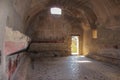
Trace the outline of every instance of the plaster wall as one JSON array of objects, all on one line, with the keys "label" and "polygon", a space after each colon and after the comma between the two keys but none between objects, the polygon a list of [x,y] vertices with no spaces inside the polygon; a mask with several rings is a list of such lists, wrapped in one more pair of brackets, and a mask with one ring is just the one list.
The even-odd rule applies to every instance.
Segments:
[{"label": "plaster wall", "polygon": [[[8,80],[8,77],[9,73],[8,75],[7,70],[9,59],[7,62],[7,56],[8,54],[6,53],[12,54],[10,53],[17,51],[24,48],[25,46],[24,44],[21,48],[20,46],[18,50],[17,48],[16,50],[16,46],[18,46],[22,45],[20,44],[22,43],[26,44],[27,40],[26,42],[26,36],[24,34],[24,24],[23,20],[21,16],[22,16],[22,14],[18,14],[13,5],[12,1],[8,0],[0,0],[0,36],[1,34],[0,39],[0,48],[2,52],[1,62],[2,64],[1,63],[2,67],[2,80]],[[11,52],[9,50],[6,49],[11,48]],[[11,43],[12,43],[12,46],[9,45]],[[14,45],[17,45],[15,46],[13,46]],[[7,50],[7,52],[5,51]]]}]

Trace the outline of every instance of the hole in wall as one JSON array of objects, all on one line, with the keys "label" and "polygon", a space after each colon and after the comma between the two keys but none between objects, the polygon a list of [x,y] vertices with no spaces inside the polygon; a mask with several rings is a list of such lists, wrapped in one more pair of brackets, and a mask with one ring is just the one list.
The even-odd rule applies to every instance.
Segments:
[{"label": "hole in wall", "polygon": [[54,15],[62,15],[62,9],[57,7],[53,7],[50,9],[50,13]]}]

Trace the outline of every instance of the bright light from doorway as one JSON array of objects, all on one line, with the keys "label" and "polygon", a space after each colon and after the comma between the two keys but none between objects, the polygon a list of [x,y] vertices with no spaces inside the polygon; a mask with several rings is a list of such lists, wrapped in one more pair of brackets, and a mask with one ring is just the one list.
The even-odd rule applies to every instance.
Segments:
[{"label": "bright light from doorway", "polygon": [[79,55],[79,36],[72,36],[72,39],[71,50],[72,55]]},{"label": "bright light from doorway", "polygon": [[62,14],[62,12],[61,8],[54,7],[50,9],[51,14],[60,15]]}]

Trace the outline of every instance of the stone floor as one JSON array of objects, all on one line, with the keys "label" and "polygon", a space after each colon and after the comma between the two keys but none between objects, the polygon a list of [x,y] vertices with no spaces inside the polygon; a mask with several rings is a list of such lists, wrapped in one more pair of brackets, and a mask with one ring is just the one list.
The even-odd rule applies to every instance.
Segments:
[{"label": "stone floor", "polygon": [[29,67],[29,70],[28,75],[26,80],[120,80],[120,68],[116,66],[113,66],[113,65],[101,62],[90,59],[83,56],[72,56],[68,57],[54,58],[36,58],[34,62],[35,67],[34,65],[33,69],[34,68],[33,70],[32,67]]}]

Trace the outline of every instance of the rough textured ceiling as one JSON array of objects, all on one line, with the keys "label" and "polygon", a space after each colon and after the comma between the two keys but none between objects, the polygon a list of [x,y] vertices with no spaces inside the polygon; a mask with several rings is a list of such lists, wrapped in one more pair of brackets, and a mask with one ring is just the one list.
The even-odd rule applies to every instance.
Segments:
[{"label": "rough textured ceiling", "polygon": [[26,21],[29,25],[29,21],[32,20],[33,17],[37,15],[36,14],[40,13],[45,10],[48,11],[49,11],[50,8],[55,6],[58,7],[62,8],[62,9],[64,13],[65,18],[72,24],[75,23],[75,25],[80,23],[81,21],[85,23],[89,23],[92,28],[96,28],[95,26],[99,24],[102,25],[107,26],[105,27],[112,28],[119,27],[120,23],[119,24],[120,18],[120,10],[119,12],[120,6],[120,0],[32,0],[30,11],[29,10],[27,17],[26,16]]},{"label": "rough textured ceiling", "polygon": [[74,26],[80,26],[81,21],[82,22],[87,23],[89,23],[93,29],[94,28],[96,27],[92,25],[96,24],[95,23],[97,19],[97,18],[94,12],[91,8],[92,5],[91,4],[89,1],[90,0],[73,0],[75,1],[71,0],[38,0],[40,1],[36,0],[33,0],[31,6],[31,10],[28,15],[30,16],[27,18],[28,25],[30,20],[31,21],[36,15],[36,14],[41,13],[45,12],[43,11],[49,12],[49,9],[52,7],[60,7],[62,9],[63,13],[64,16],[67,21],[68,19],[68,22]]}]

